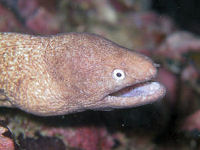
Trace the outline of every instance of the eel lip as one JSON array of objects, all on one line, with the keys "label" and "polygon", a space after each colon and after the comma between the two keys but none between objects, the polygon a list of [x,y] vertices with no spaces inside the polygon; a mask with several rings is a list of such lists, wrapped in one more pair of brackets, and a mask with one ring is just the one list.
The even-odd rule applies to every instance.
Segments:
[{"label": "eel lip", "polygon": [[136,84],[132,86],[126,87],[116,92],[110,94],[104,98],[104,99],[108,105],[112,108],[121,108],[138,106],[150,103],[152,103],[157,100],[163,98],[166,92],[166,90],[164,86],[158,82],[152,81],[154,82],[148,82]]}]

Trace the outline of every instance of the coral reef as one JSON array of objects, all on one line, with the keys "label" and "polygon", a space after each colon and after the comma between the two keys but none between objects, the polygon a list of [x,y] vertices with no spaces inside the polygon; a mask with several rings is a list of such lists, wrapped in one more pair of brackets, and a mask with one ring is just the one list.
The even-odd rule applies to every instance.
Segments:
[{"label": "coral reef", "polygon": [[[30,150],[34,149],[51,150],[57,149],[82,150],[93,150],[150,149],[158,149],[162,150],[171,149],[182,149],[187,150],[200,148],[200,140],[199,136],[200,126],[199,115],[200,117],[200,105],[199,101],[200,93],[200,37],[188,31],[183,31],[176,26],[174,21],[169,17],[152,12],[150,8],[150,1],[128,0],[124,1],[118,0],[105,0],[101,1],[95,0],[76,0],[72,1],[66,0],[45,0],[41,1],[37,0],[0,0],[0,32],[20,32],[34,34],[44,34],[46,35],[72,31],[81,32],[90,32],[102,35],[126,47],[145,54],[154,59],[160,66],[160,70],[158,74],[159,79],[166,87],[168,91],[166,97],[162,100],[150,105],[122,110],[118,110],[106,112],[97,112],[91,111],[64,116],[52,117],[39,117],[24,113],[16,109],[0,108],[0,120],[7,121],[6,125],[0,125],[0,149],[11,150],[23,149]],[[8,136],[8,133],[13,136]]]}]

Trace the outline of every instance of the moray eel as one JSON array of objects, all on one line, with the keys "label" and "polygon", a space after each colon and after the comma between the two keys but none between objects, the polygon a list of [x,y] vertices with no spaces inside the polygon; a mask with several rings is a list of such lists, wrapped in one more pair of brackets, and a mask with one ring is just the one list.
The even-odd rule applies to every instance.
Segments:
[{"label": "moray eel", "polygon": [[156,65],[148,57],[120,46],[109,40],[97,35],[85,33],[71,33],[48,36],[38,36],[15,33],[0,33],[0,106],[11,107],[15,107],[33,114],[43,116],[59,115],[73,113],[88,110],[104,110],[116,108],[124,108],[133,107],[153,102],[162,98],[165,94],[165,87],[158,82],[152,81],[156,76],[157,72]]}]

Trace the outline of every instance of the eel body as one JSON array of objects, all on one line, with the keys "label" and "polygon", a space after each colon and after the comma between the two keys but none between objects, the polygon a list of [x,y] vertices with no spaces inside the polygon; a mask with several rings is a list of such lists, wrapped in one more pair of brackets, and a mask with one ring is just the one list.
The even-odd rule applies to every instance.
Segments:
[{"label": "eel body", "polygon": [[70,33],[51,36],[37,36],[15,33],[0,33],[0,106],[11,107],[15,107],[34,114],[44,116],[65,114],[82,111],[89,109],[94,110],[103,110],[107,109],[132,107],[154,102],[154,101],[163,97],[165,93],[165,89],[159,82],[150,82],[156,76],[157,72],[156,65],[147,57],[122,47],[100,36],[86,33]]}]

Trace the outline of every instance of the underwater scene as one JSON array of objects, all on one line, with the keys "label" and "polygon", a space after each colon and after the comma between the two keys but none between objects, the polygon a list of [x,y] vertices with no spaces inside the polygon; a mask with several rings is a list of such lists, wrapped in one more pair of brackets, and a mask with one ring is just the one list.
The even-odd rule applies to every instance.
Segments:
[{"label": "underwater scene", "polygon": [[0,150],[200,150],[200,8],[200,1],[195,0],[73,0],[0,0]]}]

